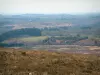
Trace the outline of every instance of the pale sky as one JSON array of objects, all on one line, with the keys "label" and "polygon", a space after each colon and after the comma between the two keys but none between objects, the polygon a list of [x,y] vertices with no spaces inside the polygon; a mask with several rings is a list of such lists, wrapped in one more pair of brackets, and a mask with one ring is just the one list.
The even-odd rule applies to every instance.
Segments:
[{"label": "pale sky", "polygon": [[30,13],[45,14],[57,14],[61,13],[72,14],[79,14],[77,13],[81,14],[83,13],[98,12],[96,13],[100,12],[100,0],[0,0],[0,13],[3,14],[21,14]]}]

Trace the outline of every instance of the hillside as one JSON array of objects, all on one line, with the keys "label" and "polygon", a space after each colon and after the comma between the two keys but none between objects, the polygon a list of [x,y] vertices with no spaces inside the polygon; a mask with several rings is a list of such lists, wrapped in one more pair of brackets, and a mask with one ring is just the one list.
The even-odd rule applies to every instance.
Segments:
[{"label": "hillside", "polygon": [[75,54],[62,53],[56,52],[40,51],[41,50],[36,51],[19,49],[4,48],[0,48],[0,74],[3,75],[100,75],[100,56],[94,55]]},{"label": "hillside", "polygon": [[21,37],[34,36],[41,36],[41,30],[36,28],[24,28],[22,29],[14,30],[6,32],[0,35],[0,42],[1,42],[8,39],[13,38]]}]

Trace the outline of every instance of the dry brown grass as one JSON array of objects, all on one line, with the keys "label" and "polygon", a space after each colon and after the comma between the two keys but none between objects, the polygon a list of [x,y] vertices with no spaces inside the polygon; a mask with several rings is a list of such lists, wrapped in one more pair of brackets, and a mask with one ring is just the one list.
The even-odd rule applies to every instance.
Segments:
[{"label": "dry brown grass", "polygon": [[54,52],[42,51],[34,51],[20,50],[22,49],[17,50],[2,48],[0,48],[0,74],[5,75],[100,75],[100,57],[95,55],[90,55],[74,54],[70,54]]}]

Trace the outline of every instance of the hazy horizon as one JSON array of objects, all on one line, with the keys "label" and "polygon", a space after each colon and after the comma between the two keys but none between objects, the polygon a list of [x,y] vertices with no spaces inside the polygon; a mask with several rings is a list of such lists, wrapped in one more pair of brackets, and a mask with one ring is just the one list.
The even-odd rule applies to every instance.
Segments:
[{"label": "hazy horizon", "polygon": [[0,0],[0,14],[80,14],[95,13],[100,13],[100,0],[41,0],[43,1],[39,0]]}]

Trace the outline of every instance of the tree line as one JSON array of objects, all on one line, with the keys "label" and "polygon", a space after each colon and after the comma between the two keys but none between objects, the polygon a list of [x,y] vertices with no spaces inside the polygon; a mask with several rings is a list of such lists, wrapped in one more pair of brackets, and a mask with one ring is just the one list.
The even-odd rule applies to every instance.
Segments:
[{"label": "tree line", "polygon": [[19,29],[6,32],[0,35],[0,42],[1,42],[10,38],[13,38],[22,37],[26,35],[29,36],[41,36],[41,30],[37,28],[26,28],[22,29]]}]

